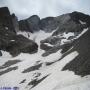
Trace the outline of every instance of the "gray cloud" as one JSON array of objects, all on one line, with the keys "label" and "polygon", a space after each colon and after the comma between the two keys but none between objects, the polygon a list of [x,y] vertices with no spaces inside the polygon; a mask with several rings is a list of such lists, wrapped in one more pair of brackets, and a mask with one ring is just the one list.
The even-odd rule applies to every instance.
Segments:
[{"label": "gray cloud", "polygon": [[26,18],[34,14],[36,14],[40,16],[42,18],[49,16],[57,16],[62,14],[67,13],[74,11],[78,11],[83,12],[87,14],[90,14],[90,4],[89,6],[90,0],[0,0],[0,7],[2,7],[7,6],[10,10],[11,13],[15,13],[16,15],[16,17],[17,15],[19,19]]}]

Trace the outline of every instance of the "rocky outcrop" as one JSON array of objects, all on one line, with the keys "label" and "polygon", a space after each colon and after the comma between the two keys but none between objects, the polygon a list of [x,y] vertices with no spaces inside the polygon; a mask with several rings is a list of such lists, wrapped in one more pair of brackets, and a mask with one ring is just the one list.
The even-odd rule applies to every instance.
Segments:
[{"label": "rocky outcrop", "polygon": [[2,52],[0,50],[0,56],[2,56]]},{"label": "rocky outcrop", "polygon": [[31,54],[37,52],[38,48],[38,45],[33,41],[28,39],[21,35],[17,35],[14,33],[13,32],[2,29],[1,31],[0,29],[0,50],[4,50],[10,52],[11,55],[14,56],[15,56],[21,53],[21,52],[26,53],[30,53]]},{"label": "rocky outcrop", "polygon": [[80,12],[74,11],[76,12],[72,12],[70,15],[72,19],[73,20],[78,23],[80,23],[80,20],[86,23],[88,27],[89,25],[90,27],[90,16],[82,13]]},{"label": "rocky outcrop", "polygon": [[27,20],[20,20],[19,23],[19,30],[22,31],[27,31],[25,32],[29,31],[27,32],[33,32],[30,28],[28,23]]},{"label": "rocky outcrop", "polygon": [[16,35],[16,31],[17,33],[19,29],[17,28],[19,28],[18,25],[18,21],[15,15],[15,14],[10,15],[10,13],[7,7],[2,7],[4,8],[0,8],[0,50],[3,50],[8,52],[13,56],[15,56],[21,53],[21,52],[26,53],[31,53],[29,54],[37,52],[38,48],[38,45],[33,41],[28,39],[21,35]]},{"label": "rocky outcrop", "polygon": [[87,32],[78,39],[77,39],[73,45],[73,49],[68,52],[69,53],[75,51],[77,51],[79,54],[76,58],[67,64],[63,69],[64,70],[68,70],[76,72],[75,73],[75,74],[83,76],[88,75],[90,74],[90,28]]},{"label": "rocky outcrop", "polygon": [[7,7],[2,7],[4,8],[0,8],[0,27],[2,27],[4,29],[9,30],[15,32],[15,29],[13,25],[12,18],[9,11]]},{"label": "rocky outcrop", "polygon": [[19,30],[19,26],[18,19],[15,15],[14,12],[11,16],[12,18],[13,26],[15,30],[16,34]]},{"label": "rocky outcrop", "polygon": [[[83,14],[82,14],[78,12],[72,12],[74,13],[70,13],[62,15],[57,17],[53,17],[56,22],[60,23],[58,24],[57,25],[57,29],[55,30],[54,31],[52,35],[44,40],[40,41],[41,45],[40,45],[43,50],[47,51],[42,55],[45,56],[46,56],[52,53],[54,53],[60,49],[61,49],[60,47],[65,44],[67,44],[71,43],[75,40],[73,39],[76,38],[84,29],[88,28],[89,25],[90,27],[89,22],[89,20],[90,16]],[[44,50],[46,49],[42,48],[42,46],[46,43],[52,46],[52,49]],[[65,46],[66,50],[68,46],[66,48],[66,45]],[[51,27],[48,23],[47,27],[49,25]],[[82,19],[83,18],[85,19]]]},{"label": "rocky outcrop", "polygon": [[49,46],[47,45],[42,43],[40,46],[40,48],[46,51],[50,50],[52,47],[53,46]]},{"label": "rocky outcrop", "polygon": [[55,21],[55,17],[46,17],[48,18],[41,19],[39,25],[40,29],[45,31],[46,32],[51,32],[57,28],[59,23],[56,19]]},{"label": "rocky outcrop", "polygon": [[[56,17],[56,21],[57,19],[59,23],[58,29],[53,33],[53,36],[58,35],[58,34],[66,32],[66,33],[71,32],[80,32],[84,29],[82,28],[85,28],[88,26],[86,24],[82,24],[78,21],[80,20],[77,21],[80,23],[77,23],[73,18],[72,20],[71,13],[70,13],[68,14],[67,14]],[[81,21],[82,21],[82,20],[81,19]]]},{"label": "rocky outcrop", "polygon": [[22,31],[27,31],[32,33],[36,31],[40,30],[39,27],[40,18],[36,15],[34,15],[29,18],[24,20],[20,20],[19,23],[19,29]]},{"label": "rocky outcrop", "polygon": [[39,24],[40,20],[39,16],[35,15],[34,15],[29,18],[27,20],[30,26],[30,28],[33,32],[41,30],[39,28]]}]

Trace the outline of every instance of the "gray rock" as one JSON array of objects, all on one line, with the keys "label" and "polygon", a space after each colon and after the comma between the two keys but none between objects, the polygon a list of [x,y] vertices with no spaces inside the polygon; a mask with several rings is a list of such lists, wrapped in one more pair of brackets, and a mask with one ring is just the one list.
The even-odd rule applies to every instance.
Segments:
[{"label": "gray rock", "polygon": [[41,45],[40,43],[40,48],[46,51],[50,50],[52,47],[42,43]]},{"label": "gray rock", "polygon": [[71,13],[70,16],[72,19],[74,21],[78,23],[80,23],[79,20],[83,21],[81,22],[86,22],[87,27],[89,27],[90,25],[90,16],[80,12],[75,11]]},{"label": "gray rock", "polygon": [[35,15],[34,15],[29,18],[27,20],[30,26],[30,28],[33,32],[41,30],[39,28],[39,24],[40,20],[39,16]]},{"label": "gray rock", "polygon": [[56,36],[56,37],[51,36],[46,39],[39,42],[42,44],[43,43],[48,43],[52,45],[56,45],[62,41],[60,40],[65,38],[61,37]]},{"label": "gray rock", "polygon": [[14,15],[10,15],[10,13],[7,7],[2,7],[4,8],[0,8],[0,50],[4,50],[9,52],[12,56],[15,56],[21,53],[21,52],[26,53],[31,53],[29,54],[37,52],[38,48],[38,45],[33,41],[28,39],[21,35],[16,35],[16,31],[18,31],[18,21],[15,15],[13,14]]},{"label": "gray rock", "polygon": [[45,31],[46,32],[51,32],[57,28],[58,24],[58,23],[55,19],[54,17],[46,17],[48,18],[41,19],[40,22],[39,27],[40,25],[40,29]]},{"label": "gray rock", "polygon": [[28,31],[33,33],[33,32],[41,30],[39,28],[39,26],[40,18],[36,15],[35,15],[31,16],[31,17],[24,20],[20,20],[19,23],[19,29],[22,31]]},{"label": "gray rock", "polygon": [[19,26],[18,19],[15,15],[14,12],[11,16],[12,18],[13,26],[15,30],[16,34],[19,30]]},{"label": "gray rock", "polygon": [[0,9],[0,29],[2,27],[4,29],[9,30],[15,32],[15,30],[12,20],[12,16],[11,16],[9,11],[7,7],[3,7],[1,8]]},{"label": "gray rock", "polygon": [[2,56],[2,52],[0,50],[0,56]]},{"label": "gray rock", "polygon": [[76,22],[71,18],[70,14],[66,14],[58,17],[55,18],[58,20],[59,20],[59,28],[53,33],[53,37],[54,36],[58,35],[64,32],[68,33],[69,32],[80,32],[84,29],[83,28],[87,27],[86,26]]},{"label": "gray rock", "polygon": [[10,52],[11,55],[14,56],[15,56],[21,53],[21,52],[26,53],[30,53],[31,54],[37,52],[38,48],[38,45],[33,41],[28,39],[21,35],[17,35],[14,33],[10,31],[4,30],[0,30],[0,49],[3,50]]},{"label": "gray rock", "polygon": [[75,74],[83,76],[90,75],[90,28],[87,32],[74,42],[73,47],[73,49],[68,52],[68,54],[74,51],[77,51],[79,54],[77,57],[65,65],[63,69],[61,70],[68,70],[76,72],[75,73]]}]

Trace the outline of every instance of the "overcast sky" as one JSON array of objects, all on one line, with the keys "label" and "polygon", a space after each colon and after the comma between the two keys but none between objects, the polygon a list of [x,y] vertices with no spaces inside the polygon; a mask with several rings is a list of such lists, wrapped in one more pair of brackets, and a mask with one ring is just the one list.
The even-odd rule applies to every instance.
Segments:
[{"label": "overcast sky", "polygon": [[11,13],[15,13],[16,15],[19,19],[23,19],[35,14],[39,15],[42,19],[43,18],[49,16],[56,16],[67,13],[74,11],[85,12],[83,13],[90,14],[90,0],[0,0],[0,7],[2,7],[7,6],[10,10]]}]

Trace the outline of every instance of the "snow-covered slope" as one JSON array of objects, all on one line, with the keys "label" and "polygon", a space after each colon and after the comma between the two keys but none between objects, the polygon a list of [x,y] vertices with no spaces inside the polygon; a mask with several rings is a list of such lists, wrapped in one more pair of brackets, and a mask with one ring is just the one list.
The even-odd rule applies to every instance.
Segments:
[{"label": "snow-covered slope", "polygon": [[[45,33],[44,31],[40,31],[33,34],[24,32],[18,32],[18,34],[22,34],[26,37],[31,39],[38,43],[39,47],[38,48],[38,52],[34,54],[22,53],[16,57],[12,57],[8,52],[2,51],[1,51],[3,54],[4,55],[0,57],[0,87],[11,87],[11,88],[15,87],[19,87],[19,90],[90,90],[90,75],[87,75],[83,77],[80,76],[75,74],[73,71],[65,70],[67,71],[62,71],[63,67],[65,67],[65,65],[72,61],[78,56],[79,56],[79,52],[77,51],[73,51],[69,53],[67,52],[73,49],[73,47],[69,49],[66,53],[62,53],[62,49],[60,49],[56,52],[44,57],[41,55],[46,52],[44,50],[40,49],[40,41],[45,39],[52,35],[53,31],[52,33]],[[70,36],[74,36],[74,33],[67,33],[69,34],[64,33],[62,37],[65,37],[65,40],[64,39],[62,39],[61,44],[65,44],[65,41],[68,42],[69,35]],[[84,29],[79,35],[73,38],[74,39],[72,40],[77,39],[83,35],[83,34],[87,32],[88,29]]]}]

